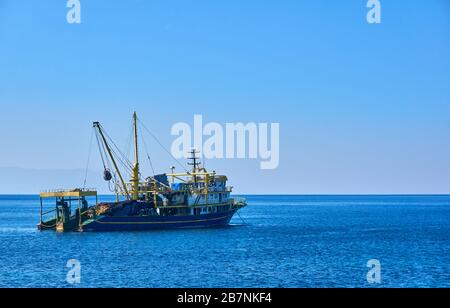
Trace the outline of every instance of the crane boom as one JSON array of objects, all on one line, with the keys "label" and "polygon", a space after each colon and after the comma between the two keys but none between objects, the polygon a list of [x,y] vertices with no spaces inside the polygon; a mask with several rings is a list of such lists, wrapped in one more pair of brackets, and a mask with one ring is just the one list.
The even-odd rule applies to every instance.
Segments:
[{"label": "crane boom", "polygon": [[103,133],[101,126],[99,122],[93,122],[93,127],[97,129],[99,133],[107,151],[110,158],[117,173],[121,182],[123,189],[125,193],[129,199],[130,195],[125,182],[118,167],[113,155],[110,147]]}]

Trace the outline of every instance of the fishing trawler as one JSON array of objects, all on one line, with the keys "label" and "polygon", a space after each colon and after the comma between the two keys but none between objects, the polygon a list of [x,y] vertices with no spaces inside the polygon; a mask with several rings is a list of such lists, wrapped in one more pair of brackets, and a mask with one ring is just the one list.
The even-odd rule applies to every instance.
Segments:
[{"label": "fishing trawler", "polygon": [[[227,177],[206,170],[199,160],[198,151],[193,149],[190,153],[189,164],[191,170],[180,173],[175,173],[175,167],[171,167],[171,173],[155,175],[143,178],[140,172],[138,142],[138,119],[135,112],[133,118],[134,152],[134,162],[132,163],[123,155],[99,122],[94,122],[93,126],[104,169],[103,179],[115,188],[116,202],[98,203],[97,190],[81,188],[66,190],[57,190],[42,192],[40,196],[40,219],[39,230],[74,231],[129,231],[163,229],[221,227],[229,225],[231,219],[238,211],[247,205],[245,199],[231,196],[232,187],[227,186]],[[44,201],[49,198],[55,198],[56,206],[49,211],[44,211]],[[130,173],[130,181],[126,182],[119,165]],[[89,207],[88,200],[95,198],[95,205]]]}]

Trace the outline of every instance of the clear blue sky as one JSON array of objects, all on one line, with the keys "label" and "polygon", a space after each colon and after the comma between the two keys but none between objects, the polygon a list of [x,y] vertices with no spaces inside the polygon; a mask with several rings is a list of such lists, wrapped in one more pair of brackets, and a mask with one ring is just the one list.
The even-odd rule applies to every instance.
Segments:
[{"label": "clear blue sky", "polygon": [[[238,193],[450,193],[450,1],[444,0],[382,0],[382,25],[371,25],[366,22],[366,0],[336,1],[266,0],[126,1],[82,0],[82,25],[69,25],[66,21],[66,0],[0,0],[0,167],[16,167],[42,169],[85,169],[92,121],[100,120],[119,144],[126,144],[132,111],[137,110],[141,118],[168,148],[174,138],[170,134],[170,127],[177,121],[192,123],[194,113],[203,114],[205,122],[279,122],[281,127],[280,168],[272,171],[261,171],[257,160],[209,161],[207,166],[228,174]],[[157,170],[164,171],[173,163],[148,139]],[[91,169],[100,170],[99,157],[94,150]],[[8,176],[0,176],[0,185],[9,181]],[[83,179],[74,179],[75,186]]]}]

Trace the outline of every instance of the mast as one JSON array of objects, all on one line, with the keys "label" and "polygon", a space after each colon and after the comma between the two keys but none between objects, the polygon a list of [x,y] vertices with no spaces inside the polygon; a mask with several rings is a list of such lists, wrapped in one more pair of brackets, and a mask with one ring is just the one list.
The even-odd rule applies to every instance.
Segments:
[{"label": "mast", "polygon": [[192,173],[196,173],[199,169],[200,161],[199,162],[199,157],[196,156],[198,155],[196,154],[201,153],[195,149],[193,149],[188,153],[191,155],[188,159],[193,162],[189,162],[188,165],[193,166]]},{"label": "mast", "polygon": [[132,200],[138,200],[139,198],[139,167],[138,146],[138,142],[137,121],[137,116],[135,111],[133,115],[134,138],[134,154],[135,160],[132,171],[131,184],[132,182]]},{"label": "mast", "polygon": [[188,165],[192,166],[192,172],[194,183],[197,184],[197,176],[196,174],[199,169],[200,161],[199,162],[199,157],[196,156],[198,155],[196,154],[201,153],[195,149],[192,149],[190,153],[191,155],[188,159],[193,162],[189,162]]},{"label": "mast", "polygon": [[94,122],[93,125],[95,129],[96,127],[101,137],[109,156],[118,175],[121,182],[126,195],[129,197],[129,193],[125,182],[116,163],[110,147],[103,133],[101,126],[99,122]]}]

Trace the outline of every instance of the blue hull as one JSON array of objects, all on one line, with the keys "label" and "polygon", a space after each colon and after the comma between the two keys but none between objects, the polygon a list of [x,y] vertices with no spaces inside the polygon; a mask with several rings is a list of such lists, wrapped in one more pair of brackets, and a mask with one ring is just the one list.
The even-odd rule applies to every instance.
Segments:
[{"label": "blue hull", "polygon": [[136,231],[159,230],[175,229],[196,228],[214,228],[227,226],[237,210],[233,210],[228,212],[198,215],[180,216],[123,216],[119,217],[111,216],[105,216],[99,217],[95,220],[86,221],[83,225],[82,230],[87,232],[108,231]]}]

